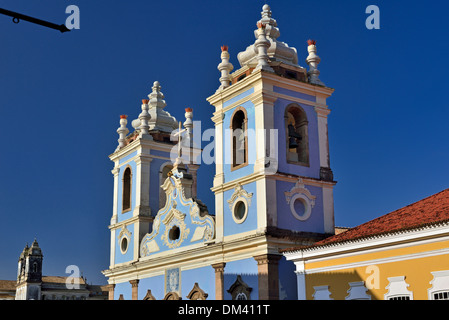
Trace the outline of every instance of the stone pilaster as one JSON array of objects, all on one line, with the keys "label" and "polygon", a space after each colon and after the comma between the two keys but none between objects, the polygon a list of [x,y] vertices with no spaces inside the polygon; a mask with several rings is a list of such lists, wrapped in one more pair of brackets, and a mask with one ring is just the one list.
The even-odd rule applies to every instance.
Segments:
[{"label": "stone pilaster", "polygon": [[108,300],[114,300],[114,294],[115,284],[110,284],[106,286],[108,290]]},{"label": "stone pilaster", "polygon": [[262,255],[256,256],[253,258],[257,261],[258,269],[258,274],[259,300],[279,300],[279,278],[278,263],[281,258],[281,255],[269,254],[264,254]]},{"label": "stone pilaster", "polygon": [[137,279],[133,280],[131,280],[129,281],[132,287],[132,300],[138,300],[138,286],[139,280]]},{"label": "stone pilaster", "polygon": [[215,300],[224,300],[224,269],[226,265],[226,263],[216,263],[218,264],[213,264],[212,266],[215,270]]}]

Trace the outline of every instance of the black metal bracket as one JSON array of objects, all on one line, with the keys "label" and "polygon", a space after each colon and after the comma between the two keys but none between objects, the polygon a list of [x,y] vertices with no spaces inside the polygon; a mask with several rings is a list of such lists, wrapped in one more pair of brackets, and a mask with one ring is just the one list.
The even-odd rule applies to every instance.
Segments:
[{"label": "black metal bracket", "polygon": [[50,22],[39,19],[22,14],[4,9],[0,8],[0,14],[2,14],[13,17],[13,22],[17,24],[18,23],[22,20],[26,21],[46,27],[53,29],[58,30],[62,33],[69,31],[71,30],[67,28],[65,24],[58,25]]}]

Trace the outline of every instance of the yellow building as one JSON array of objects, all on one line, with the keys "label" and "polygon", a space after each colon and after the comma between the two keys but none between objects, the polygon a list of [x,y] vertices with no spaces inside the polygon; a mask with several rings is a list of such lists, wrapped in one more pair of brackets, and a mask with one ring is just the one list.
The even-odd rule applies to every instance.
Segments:
[{"label": "yellow building", "polygon": [[291,248],[283,251],[284,256],[295,263],[298,285],[298,299],[305,300],[449,300],[449,189],[446,190],[410,205],[318,242],[311,246]]}]

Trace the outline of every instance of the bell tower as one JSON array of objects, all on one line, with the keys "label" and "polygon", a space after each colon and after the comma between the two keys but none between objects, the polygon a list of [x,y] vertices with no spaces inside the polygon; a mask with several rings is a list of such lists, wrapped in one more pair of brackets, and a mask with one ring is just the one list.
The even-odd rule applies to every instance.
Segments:
[{"label": "bell tower", "polygon": [[[161,187],[172,169],[177,155],[177,139],[174,135],[181,125],[165,108],[167,104],[159,82],[155,80],[147,99],[142,99],[141,111],[135,119],[130,122],[132,128],[128,129],[128,115],[120,115],[120,125],[117,131],[119,136],[117,149],[108,157],[115,163],[112,172],[114,179],[113,212],[109,228],[111,232],[111,244],[110,269],[117,267],[129,267],[134,262],[138,261],[140,256],[139,251],[141,241],[144,235],[151,232],[154,218],[159,210],[166,205],[165,191]],[[190,143],[193,139],[193,108],[186,108],[183,135],[183,143]],[[192,184],[189,196],[196,197],[196,173],[199,167],[194,161],[185,161],[184,167],[192,177]],[[198,156],[200,149],[192,148],[191,157]],[[188,151],[193,144],[185,147]]]},{"label": "bell tower", "polygon": [[[317,238],[334,233],[333,188],[335,184],[330,166],[329,155],[327,121],[330,111],[326,101],[334,92],[320,80],[318,66],[321,60],[317,54],[316,41],[310,40],[306,43],[308,53],[303,56],[308,68],[300,66],[296,49],[279,40],[280,32],[269,6],[264,4],[254,35],[256,41],[237,55],[240,68],[231,73],[235,69],[230,60],[230,48],[222,45],[221,62],[217,67],[221,73],[219,89],[207,99],[215,108],[213,118],[216,135],[215,155],[216,159],[216,172],[212,189],[215,194],[216,218],[216,238],[225,241],[240,235],[248,235],[262,233],[304,233]],[[312,239],[305,239],[309,244]]]},{"label": "bell tower", "polygon": [[35,239],[30,247],[26,246],[19,257],[18,266],[18,271],[16,295],[16,300],[41,300],[42,269],[43,257],[42,251],[38,244],[37,240]]}]

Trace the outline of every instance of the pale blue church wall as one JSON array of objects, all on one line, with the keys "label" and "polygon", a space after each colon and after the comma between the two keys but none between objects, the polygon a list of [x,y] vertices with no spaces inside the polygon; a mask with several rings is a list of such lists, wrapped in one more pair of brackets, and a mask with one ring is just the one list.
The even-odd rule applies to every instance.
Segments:
[{"label": "pale blue church wall", "polygon": [[124,282],[122,283],[118,283],[115,285],[114,292],[114,300],[118,300],[121,294],[123,295],[124,300],[132,300],[132,288],[130,283],[128,282]]},{"label": "pale blue church wall", "polygon": [[119,160],[119,165],[121,165],[127,161],[131,159],[137,155],[137,152],[133,152],[131,153],[126,156],[125,156],[120,159]]},{"label": "pale blue church wall", "polygon": [[314,96],[303,93],[300,92],[287,89],[281,87],[273,86],[273,91],[277,93],[281,93],[281,94],[306,100],[313,102],[316,102],[316,97]]},{"label": "pale blue church wall", "polygon": [[187,296],[194,287],[195,282],[197,282],[199,286],[204,292],[208,294],[207,300],[215,300],[215,271],[211,265],[204,267],[182,271],[181,272],[181,285],[182,299],[187,299],[186,295]]},{"label": "pale blue church wall", "polygon": [[160,276],[156,276],[148,278],[141,279],[139,280],[138,289],[138,300],[142,300],[146,295],[148,290],[151,290],[151,294],[158,300],[162,300],[163,299],[165,295],[164,288],[164,275],[158,275]]},{"label": "pale blue church wall", "polygon": [[223,168],[225,183],[253,173],[256,154],[255,119],[255,110],[254,105],[251,101],[247,101],[236,107],[241,107],[245,108],[247,114],[248,144],[248,165],[235,170],[231,170],[232,160],[231,140],[232,134],[230,126],[235,107],[225,112],[223,123]]},{"label": "pale blue church wall", "polygon": [[309,155],[309,167],[288,163],[286,158],[287,154],[286,144],[285,115],[286,106],[294,102],[278,98],[274,104],[274,124],[275,128],[278,128],[278,170],[281,172],[316,178],[320,178],[319,140],[317,115],[313,106],[300,103],[295,103],[302,107],[306,114],[308,122]]},{"label": "pale blue church wall", "polygon": [[246,91],[245,91],[238,95],[228,100],[223,103],[223,108],[225,108],[230,105],[248,96],[253,93],[254,93],[254,88],[251,88]]},{"label": "pale blue church wall", "polygon": [[237,275],[240,275],[242,279],[252,290],[250,296],[252,300],[258,300],[258,269],[256,260],[253,258],[249,258],[236,261],[227,262],[224,271],[224,300],[231,300],[232,298],[231,294],[227,291],[234,283],[237,279]]},{"label": "pale blue church wall", "polygon": [[169,160],[154,158],[150,164],[150,196],[149,194],[151,212],[154,217],[159,210],[159,196],[160,192],[164,192],[160,186],[164,183],[160,181],[160,170],[162,165]]},{"label": "pale blue church wall", "polygon": [[122,229],[117,229],[116,231],[116,235],[115,242],[116,240],[115,249],[115,264],[126,262],[133,260],[134,243],[133,239],[134,235],[134,224],[131,224],[126,226],[127,230],[132,234],[128,240],[128,248],[127,250],[123,255],[120,249],[120,243],[119,234],[121,230]]},{"label": "pale blue church wall", "polygon": [[289,191],[294,187],[295,183],[282,181],[276,181],[277,199],[277,226],[282,229],[289,229],[295,231],[300,231],[324,233],[323,201],[322,188],[314,186],[305,185],[312,195],[316,197],[314,206],[310,216],[307,220],[303,221],[296,219],[293,215],[290,208],[290,204],[287,203],[284,192]]},{"label": "pale blue church wall", "polygon": [[285,257],[282,257],[279,261],[279,266],[278,264],[279,272],[279,300],[297,300],[297,280],[295,272],[296,268],[292,261],[287,261]]},{"label": "pale blue church wall", "polygon": [[257,189],[256,182],[252,182],[244,185],[242,185],[243,189],[249,193],[252,193],[251,203],[248,209],[248,213],[246,219],[241,223],[236,223],[233,218],[233,214],[229,205],[227,201],[229,200],[234,192],[234,189],[228,190],[224,192],[223,217],[224,232],[224,236],[236,234],[257,229]]},{"label": "pale blue church wall", "polygon": [[[136,185],[136,164],[134,161],[130,161],[130,162],[122,166],[121,167],[119,173],[118,190],[117,205],[118,213],[117,218],[119,222],[132,218],[135,205],[136,193],[135,195]],[[124,214],[122,211],[123,177],[124,172],[127,166],[131,167],[132,178],[131,197],[131,210],[127,211]]]},{"label": "pale blue church wall", "polygon": [[[169,161],[170,159],[170,152],[163,151],[159,150],[151,149],[150,152],[150,154],[155,156],[167,158],[168,159],[164,161]],[[176,145],[172,146],[177,150],[177,146]],[[155,159],[156,158],[153,158],[153,162]]]}]

